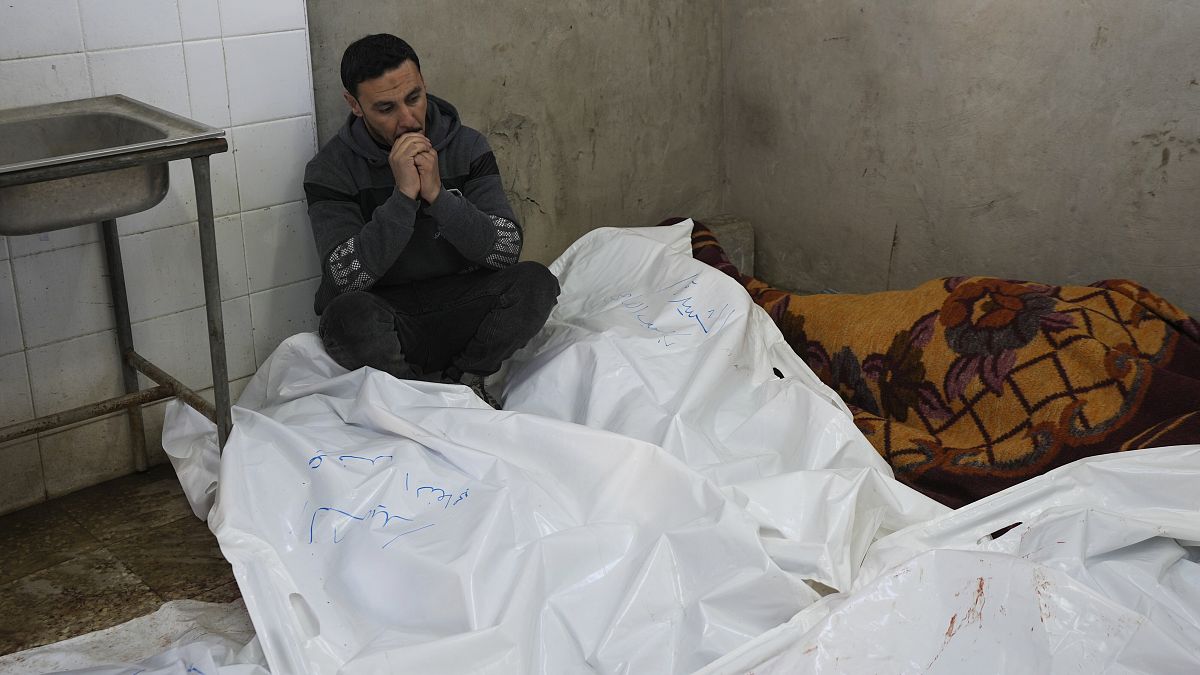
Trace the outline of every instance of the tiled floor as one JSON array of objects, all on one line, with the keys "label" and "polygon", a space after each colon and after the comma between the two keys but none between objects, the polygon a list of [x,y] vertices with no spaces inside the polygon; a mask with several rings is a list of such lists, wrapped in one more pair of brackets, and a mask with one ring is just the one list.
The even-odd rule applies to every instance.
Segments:
[{"label": "tiled floor", "polygon": [[240,597],[232,573],[207,525],[193,514],[169,464],[139,474],[123,477],[0,518],[0,654],[5,654],[105,628],[154,611],[165,601],[188,598],[224,603]]}]

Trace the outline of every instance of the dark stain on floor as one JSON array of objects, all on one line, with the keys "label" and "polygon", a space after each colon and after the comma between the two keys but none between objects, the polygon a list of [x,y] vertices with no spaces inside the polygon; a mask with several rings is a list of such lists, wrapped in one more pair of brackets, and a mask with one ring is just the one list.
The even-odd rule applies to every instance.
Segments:
[{"label": "dark stain on floor", "polygon": [[231,571],[207,525],[193,514],[170,465],[160,466],[141,474],[127,476],[0,517],[0,654],[8,654],[116,625],[156,610],[165,601],[188,598],[214,602],[228,602],[241,597]]}]

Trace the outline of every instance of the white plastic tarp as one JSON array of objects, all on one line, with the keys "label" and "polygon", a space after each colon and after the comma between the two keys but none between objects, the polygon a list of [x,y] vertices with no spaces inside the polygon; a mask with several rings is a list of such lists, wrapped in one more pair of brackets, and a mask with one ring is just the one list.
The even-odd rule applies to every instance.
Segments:
[{"label": "white plastic tarp", "polygon": [[[1031,482],[954,513],[901,485],[855,427],[840,400],[815,378],[735,281],[689,257],[689,222],[668,228],[593,231],[552,265],[564,290],[545,330],[511,360],[493,386],[502,391],[506,411],[491,411],[463,387],[401,381],[366,369],[347,374],[327,357],[312,334],[291,337],[262,367],[243,395],[220,467],[219,498],[209,520],[233,568],[275,673],[470,672],[686,672],[709,665],[716,672],[807,667],[809,672],[962,672],[961,655],[969,653],[988,671],[1078,663],[1071,648],[1029,649],[1029,639],[1068,640],[990,614],[1019,614],[1015,602],[995,601],[996,593],[1041,598],[1035,564],[1056,571],[1050,587],[1065,607],[1082,597],[1065,581],[1094,574],[1095,563],[1052,566],[1011,545],[1012,537],[1059,536],[1050,519],[1039,525],[1034,515],[1056,513],[1058,495],[1028,497]],[[1147,481],[1137,503],[1080,481],[1073,509],[1141,507],[1141,520],[1171,512],[1171,525],[1153,540],[1172,543],[1200,513],[1176,482],[1157,482],[1164,469],[1137,453],[1120,457]],[[199,514],[208,512],[215,450],[210,427],[187,409],[172,403],[163,441]],[[1143,583],[1125,588],[1126,606],[1193,601],[1195,548],[1184,542],[1174,563],[1159,553],[1172,584]],[[1116,516],[1078,533],[1075,561],[1089,561],[1087,542],[1104,541],[1099,550],[1129,554],[1113,543],[1145,534]],[[1192,614],[1156,611],[1142,617],[1142,624],[1179,621],[1176,631],[1133,631],[1132,645],[1153,632],[1185,645],[1198,626]],[[1067,631],[1083,646],[1111,635],[1083,620]],[[817,601],[805,579],[845,591]],[[984,535],[1019,520],[1025,523],[992,543]],[[1195,469],[1196,453],[1164,455]],[[941,657],[923,646],[951,635]],[[969,604],[983,578],[983,606]]]},{"label": "white plastic tarp", "polygon": [[788,346],[779,330],[734,279],[690,257],[691,220],[670,227],[596,230],[577,241],[551,267],[563,287],[559,302],[543,331],[507,363],[503,376],[505,407],[609,430],[659,445],[718,486],[760,524],[763,543],[777,564],[801,577],[835,588],[848,587],[868,546],[876,537],[949,511],[893,479],[891,469],[856,428],[845,405]]},{"label": "white plastic tarp", "polygon": [[[1200,673],[1200,489],[1200,446],[1137,451],[1082,460],[877,542],[870,550],[852,592],[829,595],[791,620],[705,669],[704,673],[965,673]],[[1016,525],[995,539],[987,534]]]},{"label": "white plastic tarp", "polygon": [[267,394],[258,412],[241,411],[221,466],[219,497],[210,522],[235,573],[273,670],[290,673],[479,672],[580,672],[592,667],[605,671],[690,672],[792,616],[816,595],[772,563],[759,542],[755,522],[681,462],[648,443],[543,417],[490,410],[465,388],[400,381],[366,369],[328,379],[308,367],[323,354],[314,336],[303,336],[282,346],[248,396]]},{"label": "white plastic tarp", "polygon": [[157,611],[115,626],[40,647],[0,656],[0,673],[7,675],[39,675],[46,673],[83,675],[268,675],[263,655],[255,640],[253,627],[242,603],[210,603],[191,600],[177,600],[164,603]]}]

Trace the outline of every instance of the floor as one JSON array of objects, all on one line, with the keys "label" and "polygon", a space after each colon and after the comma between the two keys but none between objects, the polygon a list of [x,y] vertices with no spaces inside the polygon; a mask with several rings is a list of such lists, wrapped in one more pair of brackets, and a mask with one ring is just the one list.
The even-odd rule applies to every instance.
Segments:
[{"label": "floor", "polygon": [[193,514],[170,465],[160,466],[141,474],[122,477],[0,518],[0,655],[53,642],[115,625],[156,610],[164,601],[188,598],[214,602],[229,602],[240,596],[229,566],[207,526]]}]

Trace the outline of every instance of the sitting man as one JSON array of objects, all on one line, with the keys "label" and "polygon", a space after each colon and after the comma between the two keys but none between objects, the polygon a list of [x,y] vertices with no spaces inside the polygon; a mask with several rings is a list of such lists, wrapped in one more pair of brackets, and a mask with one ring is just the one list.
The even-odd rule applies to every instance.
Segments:
[{"label": "sitting man", "polygon": [[427,93],[417,55],[404,40],[389,34],[363,37],[346,48],[341,63],[341,78],[351,113],[342,128],[307,165],[304,180],[308,209],[323,275],[315,300],[320,336],[329,355],[346,369],[370,366],[403,379],[466,381],[494,407],[481,382],[542,328],[560,290],[555,276],[542,264],[518,261],[523,233],[504,193],[497,163],[483,134],[462,125],[453,105]]}]

